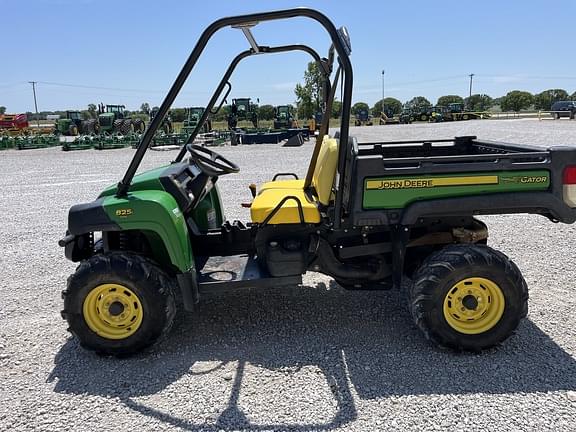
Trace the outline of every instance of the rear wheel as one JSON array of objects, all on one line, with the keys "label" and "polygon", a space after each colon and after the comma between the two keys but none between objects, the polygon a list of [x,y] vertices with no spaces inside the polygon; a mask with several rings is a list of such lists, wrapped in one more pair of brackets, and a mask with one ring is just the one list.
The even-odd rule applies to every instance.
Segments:
[{"label": "rear wheel", "polygon": [[522,318],[526,317],[528,304],[528,292],[526,283],[516,265],[502,253],[483,245],[452,245],[430,255],[414,275],[409,297],[411,314],[416,324],[423,332],[427,339],[438,345],[458,350],[478,351],[497,345],[506,339],[514,332]]},{"label": "rear wheel", "polygon": [[143,133],[145,129],[145,124],[143,120],[139,119],[135,119],[134,121],[133,119],[134,131],[139,133]]},{"label": "rear wheel", "polygon": [[114,252],[106,254],[98,254],[81,263],[74,274],[68,280],[68,287],[63,293],[64,303],[63,318],[67,320],[70,332],[77,337],[81,345],[85,348],[102,354],[122,356],[134,354],[157,343],[167,335],[173,324],[176,310],[173,280],[153,262],[139,255]]},{"label": "rear wheel", "polygon": [[127,135],[134,132],[135,128],[133,122],[130,120],[124,120],[124,121],[120,129],[121,134],[123,135]]},{"label": "rear wheel", "polygon": [[118,120],[114,120],[113,124],[113,128],[112,132],[121,132],[125,121],[121,119],[116,119]]}]

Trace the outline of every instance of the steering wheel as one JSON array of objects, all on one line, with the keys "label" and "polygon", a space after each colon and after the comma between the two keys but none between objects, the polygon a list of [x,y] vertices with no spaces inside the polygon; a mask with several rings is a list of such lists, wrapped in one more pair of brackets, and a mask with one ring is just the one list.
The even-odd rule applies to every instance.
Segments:
[{"label": "steering wheel", "polygon": [[237,165],[215,152],[205,147],[194,144],[188,144],[186,149],[190,152],[191,158],[202,172],[209,176],[214,177],[227,174],[237,173],[241,170]]}]

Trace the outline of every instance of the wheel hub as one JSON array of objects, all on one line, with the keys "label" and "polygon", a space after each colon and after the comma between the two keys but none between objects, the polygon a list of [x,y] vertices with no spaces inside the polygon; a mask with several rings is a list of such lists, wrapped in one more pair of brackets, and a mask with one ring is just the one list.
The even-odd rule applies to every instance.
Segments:
[{"label": "wheel hub", "polygon": [[123,304],[118,301],[116,301],[111,304],[110,305],[108,310],[110,314],[110,315],[115,316],[121,315],[123,312],[125,308]]},{"label": "wheel hub", "polygon": [[124,339],[132,335],[137,331],[141,324],[143,319],[143,310],[142,305],[139,299],[133,291],[122,285],[116,284],[102,284],[92,289],[86,297],[83,306],[83,316],[86,323],[90,329],[103,338],[115,340]]},{"label": "wheel hub", "polygon": [[502,291],[498,285],[492,281],[485,278],[474,277],[462,280],[454,285],[448,292],[444,300],[443,310],[446,321],[453,329],[461,333],[468,334],[479,334],[487,331],[493,328],[499,321],[503,314],[505,306],[505,300]]}]

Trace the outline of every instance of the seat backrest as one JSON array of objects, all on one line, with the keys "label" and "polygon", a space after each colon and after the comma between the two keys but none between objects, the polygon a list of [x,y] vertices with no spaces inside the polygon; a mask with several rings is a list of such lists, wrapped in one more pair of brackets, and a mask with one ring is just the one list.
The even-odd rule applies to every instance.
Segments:
[{"label": "seat backrest", "polygon": [[332,194],[338,160],[338,141],[335,139],[325,135],[318,155],[311,183],[318,197],[318,201],[324,205],[328,205]]}]

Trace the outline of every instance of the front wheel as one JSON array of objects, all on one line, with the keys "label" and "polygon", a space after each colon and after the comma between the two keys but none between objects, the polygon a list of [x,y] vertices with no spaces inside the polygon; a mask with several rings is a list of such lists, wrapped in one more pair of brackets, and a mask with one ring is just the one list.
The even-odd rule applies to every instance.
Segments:
[{"label": "front wheel", "polygon": [[171,278],[153,262],[141,256],[127,253],[112,252],[104,254],[98,254],[81,263],[74,274],[69,277],[67,289],[63,293],[64,303],[63,318],[67,320],[70,332],[77,338],[83,347],[101,354],[123,356],[134,354],[151,346],[163,339],[171,329],[176,311],[173,282]]},{"label": "front wheel", "polygon": [[409,295],[411,314],[416,324],[423,332],[425,337],[437,345],[458,350],[479,351],[497,345],[506,339],[515,331],[521,320],[527,315],[528,301],[528,292],[526,283],[517,266],[504,254],[484,245],[452,245],[430,255],[414,275]]}]

